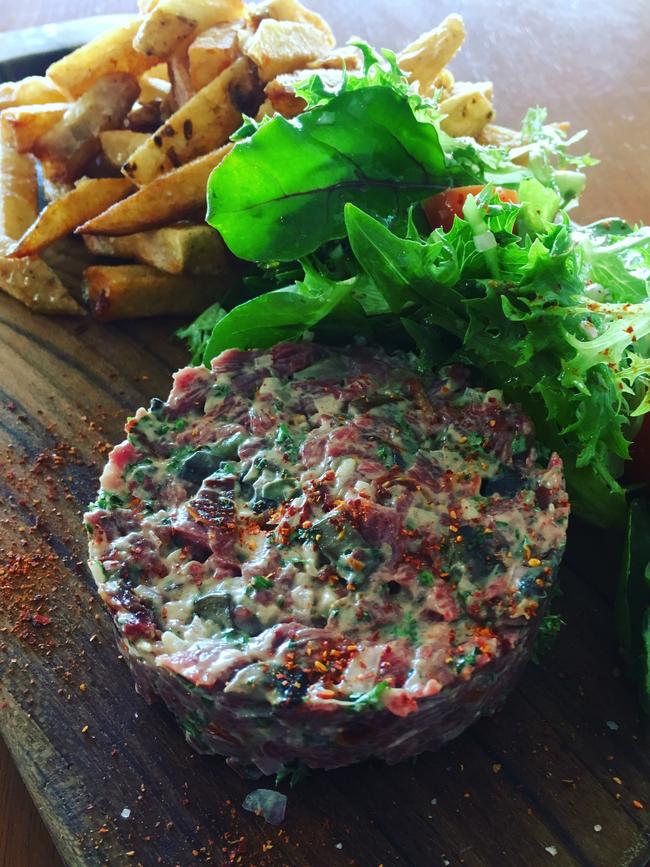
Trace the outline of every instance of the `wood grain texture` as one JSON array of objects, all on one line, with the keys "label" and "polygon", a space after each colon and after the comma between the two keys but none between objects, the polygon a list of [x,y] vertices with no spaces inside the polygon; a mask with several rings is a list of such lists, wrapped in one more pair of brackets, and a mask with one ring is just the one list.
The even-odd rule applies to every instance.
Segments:
[{"label": "wood grain texture", "polygon": [[[94,492],[103,456],[100,443],[119,440],[123,418],[154,395],[167,395],[170,372],[184,360],[182,349],[169,338],[173,322],[105,326],[41,319],[4,297],[0,301],[0,539],[3,565],[11,555],[36,556],[40,592],[54,622],[48,627],[28,626],[16,605],[0,611],[0,696],[0,727],[62,855],[69,865],[182,865],[236,861],[243,864],[318,867],[391,865],[596,865],[600,867],[640,867],[650,859],[650,814],[633,806],[635,798],[650,808],[650,751],[634,700],[618,670],[610,601],[618,541],[577,527],[566,560],[562,609],[568,625],[541,667],[532,666],[502,712],[478,725],[444,751],[390,769],[376,762],[328,774],[316,773],[291,794],[282,834],[240,810],[241,799],[256,785],[239,780],[220,760],[195,757],[164,710],[142,704],[115,650],[110,624],[94,601],[84,566],[85,543],[79,531],[79,514]],[[454,67],[457,77],[494,80],[499,122],[516,125],[528,104],[548,104],[551,116],[591,128],[589,147],[604,163],[594,171],[580,213],[585,219],[619,213],[633,220],[650,221],[648,131],[650,9],[643,0],[511,2],[438,2],[433,17],[425,0],[364,2],[313,0],[343,37],[352,32],[395,48],[455,9],[465,16],[470,38]],[[2,867],[54,867],[55,862],[0,754],[0,859]],[[2,9],[5,29],[99,12],[128,11],[133,3],[36,0]],[[17,624],[41,649],[10,630]]]}]

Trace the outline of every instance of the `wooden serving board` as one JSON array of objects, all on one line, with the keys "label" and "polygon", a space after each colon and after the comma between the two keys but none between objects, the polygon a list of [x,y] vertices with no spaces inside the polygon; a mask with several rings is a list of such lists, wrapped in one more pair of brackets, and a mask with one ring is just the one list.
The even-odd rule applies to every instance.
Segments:
[{"label": "wooden serving board", "polygon": [[[219,759],[193,755],[171,718],[160,706],[148,707],[134,692],[130,675],[116,652],[110,621],[96,602],[86,567],[80,513],[94,494],[108,444],[120,440],[124,418],[153,396],[168,394],[171,371],[185,362],[184,349],[171,338],[176,322],[138,322],[109,326],[36,317],[3,296],[0,309],[0,729],[64,860],[72,867],[229,864],[307,867],[429,865],[634,867],[650,860],[650,752],[633,694],[619,671],[611,603],[620,539],[574,525],[563,575],[564,595],[558,607],[568,624],[540,666],[530,665],[518,689],[499,714],[478,724],[444,750],[392,768],[373,762],[331,773],[316,772],[291,792],[284,824],[275,829],[240,809],[243,797],[260,783],[242,781]],[[571,117],[596,129],[590,147],[612,161],[595,173],[585,216],[603,216],[615,209],[633,219],[647,218],[648,165],[638,161],[648,131],[628,118],[644,111],[648,67],[642,28],[650,29],[650,16],[641,2],[591,3],[587,22],[572,3],[493,3],[486,21],[478,1],[437,4],[435,20],[455,7],[465,14],[471,39],[457,66],[458,77],[493,77],[503,122],[515,122],[529,102],[548,100],[555,118]],[[427,2],[387,3],[348,4],[312,2],[336,22],[340,35],[356,31],[375,41],[398,46],[433,22]],[[628,46],[603,82],[594,81],[601,56],[620,37]],[[605,92],[612,94],[606,113],[601,109]]]}]

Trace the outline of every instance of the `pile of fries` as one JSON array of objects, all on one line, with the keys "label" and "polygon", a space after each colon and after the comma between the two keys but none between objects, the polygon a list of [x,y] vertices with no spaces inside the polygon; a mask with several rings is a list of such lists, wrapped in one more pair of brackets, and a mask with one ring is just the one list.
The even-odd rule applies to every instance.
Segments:
[{"label": "pile of fries", "polygon": [[[229,140],[246,115],[260,118],[277,112],[292,118],[305,108],[292,86],[312,74],[321,75],[328,86],[336,86],[346,68],[353,75],[361,61],[356,48],[339,48],[327,22],[295,0],[271,0],[247,6],[240,0],[140,0],[140,15],[129,24],[106,33],[51,65],[46,74],[0,85],[0,288],[42,313],[82,315],[88,308],[100,319],[195,313],[219,298],[232,281],[236,267],[216,232],[204,224],[206,184],[211,171],[231,150]],[[493,125],[492,83],[457,83],[447,66],[466,37],[461,17],[452,14],[437,28],[422,35],[398,55],[400,64],[423,94],[442,93],[443,128],[451,135],[479,137],[499,143],[512,134]]]}]

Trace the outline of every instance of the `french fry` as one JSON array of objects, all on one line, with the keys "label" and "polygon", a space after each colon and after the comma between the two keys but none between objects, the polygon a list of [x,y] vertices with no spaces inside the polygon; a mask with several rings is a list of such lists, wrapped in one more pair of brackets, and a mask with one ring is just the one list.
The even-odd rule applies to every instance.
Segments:
[{"label": "french fry", "polygon": [[12,249],[10,254],[13,259],[36,255],[44,249],[71,232],[82,223],[96,216],[121,199],[132,189],[132,183],[124,178],[102,178],[98,179],[83,179],[67,194],[48,205],[39,215]]},{"label": "french fry", "polygon": [[330,48],[335,46],[336,40],[327,22],[318,14],[308,9],[296,0],[266,0],[247,8],[247,21],[255,31],[263,20],[268,19],[306,23],[321,31],[327,39]]},{"label": "french fry", "polygon": [[398,64],[407,73],[410,80],[418,82],[420,93],[426,95],[432,90],[437,77],[459,50],[465,38],[465,30],[462,18],[456,14],[451,14],[444,19],[438,27],[421,35],[398,54]]},{"label": "french fry", "polygon": [[265,18],[260,23],[256,32],[242,44],[242,50],[258,67],[260,78],[263,82],[267,82],[281,74],[291,72],[304,67],[309,62],[328,54],[332,44],[323,31],[307,23]]},{"label": "french fry", "polygon": [[159,100],[155,100],[147,103],[136,102],[125,120],[125,127],[135,132],[145,133],[150,135],[161,125],[163,118],[168,116],[167,106]]},{"label": "french fry", "polygon": [[70,294],[66,287],[51,267],[41,258],[10,259],[0,255],[0,288],[32,310],[43,314],[83,315],[83,310]]},{"label": "french fry", "polygon": [[264,91],[268,100],[263,104],[258,115],[258,119],[267,114],[279,113],[286,118],[295,117],[305,109],[305,101],[295,93],[295,84],[304,81],[317,74],[324,83],[326,89],[334,91],[343,81],[343,70],[335,69],[308,69],[280,75],[267,84]]},{"label": "french fry", "polygon": [[222,161],[232,148],[232,143],[197,159],[153,181],[77,229],[78,234],[119,236],[132,234],[159,227],[183,219],[197,210],[205,207],[207,182],[212,169]]},{"label": "french fry", "polygon": [[54,244],[42,253],[41,257],[50,267],[75,300],[83,302],[83,277],[85,269],[93,265],[100,264],[101,260],[99,261],[89,253],[82,241],[78,238],[67,236]]},{"label": "french fry", "polygon": [[4,132],[8,141],[18,152],[22,153],[30,151],[36,140],[41,137],[60,121],[70,106],[66,103],[56,103],[52,104],[38,104],[27,106],[18,106],[3,110],[0,117]]},{"label": "french fry", "polygon": [[440,111],[447,116],[441,121],[441,128],[449,135],[456,137],[464,136],[477,137],[488,123],[494,118],[494,109],[491,101],[492,97],[492,82],[480,82],[471,84],[457,83],[454,91],[450,97],[440,102]]},{"label": "french fry", "polygon": [[150,68],[140,76],[140,82],[146,81],[146,79],[150,77],[162,80],[169,81],[168,74],[167,63],[163,61],[158,64]]},{"label": "french fry", "polygon": [[521,144],[521,132],[505,127],[493,124],[487,124],[482,130],[478,138],[479,144],[501,147],[511,147]]},{"label": "french fry", "polygon": [[4,136],[0,136],[0,242],[5,248],[13,241],[19,239],[36,218],[38,203],[38,193],[36,169],[34,158],[30,155],[17,153],[7,142]]},{"label": "french fry", "polygon": [[63,94],[52,81],[42,76],[29,76],[17,82],[6,82],[0,85],[0,110],[17,106],[53,103],[66,101]]},{"label": "french fry", "polygon": [[136,79],[128,73],[110,73],[96,80],[90,89],[65,112],[61,120],[47,133],[35,143],[33,151],[47,166],[47,175],[54,180],[69,181],[78,177],[85,164],[100,150],[99,134],[104,130],[121,126],[140,89]]},{"label": "french fry", "polygon": [[216,299],[214,280],[201,281],[192,276],[170,275],[145,265],[118,265],[114,266],[91,266],[84,271],[84,296],[96,318],[104,321],[139,317],[197,314]]},{"label": "french fry", "polygon": [[237,20],[243,16],[244,8],[242,0],[159,0],[148,13],[140,25],[133,42],[135,49],[145,55],[167,58],[195,34],[219,23]]},{"label": "french fry", "polygon": [[85,236],[84,240],[88,251],[98,256],[114,257],[122,259],[132,259],[170,274],[181,274],[210,275],[223,271],[228,261],[226,247],[218,233],[205,224],[193,225],[183,224],[122,237]]},{"label": "french fry", "polygon": [[192,82],[190,74],[187,47],[182,47],[168,59],[168,64],[169,76],[171,84],[171,102],[173,110],[176,111],[188,102],[196,93],[196,89]]},{"label": "french fry", "polygon": [[239,53],[239,44],[238,35],[240,28],[240,23],[229,23],[215,26],[203,32],[193,40],[188,49],[188,56],[190,79],[196,92],[204,87],[235,61]]},{"label": "french fry", "polygon": [[200,155],[224,144],[241,123],[242,116],[239,104],[246,95],[256,87],[255,73],[246,59],[240,58],[217,78],[200,91],[164,123],[152,137],[134,152],[124,167],[124,172],[141,186]]},{"label": "french fry", "polygon": [[325,56],[306,64],[308,69],[347,69],[348,71],[360,69],[362,65],[362,56],[360,50],[352,46],[344,46],[332,50]]},{"label": "french fry", "polygon": [[111,165],[116,168],[121,168],[124,163],[128,160],[135,150],[149,138],[148,133],[142,133],[129,130],[108,130],[103,132],[99,135],[102,150],[106,158]]},{"label": "french fry", "polygon": [[79,315],[82,311],[52,269],[40,257],[14,261],[6,255],[11,245],[25,230],[35,218],[37,213],[37,183],[35,163],[31,155],[18,153],[1,138],[0,140],[0,288],[32,309],[44,313],[61,313]]},{"label": "french fry", "polygon": [[140,88],[140,94],[139,99],[143,104],[157,100],[164,100],[168,98],[171,92],[171,82],[166,78],[162,78],[151,76],[141,76],[139,80]]},{"label": "french fry", "polygon": [[451,95],[455,85],[455,80],[454,76],[446,66],[436,77],[430,90],[431,94],[440,89],[444,90],[447,95]]},{"label": "french fry", "polygon": [[125,26],[107,32],[72,52],[50,66],[47,75],[62,92],[75,99],[81,96],[99,79],[111,73],[127,73],[136,77],[160,62],[158,58],[142,54],[133,48],[133,40],[139,25],[137,20]]}]

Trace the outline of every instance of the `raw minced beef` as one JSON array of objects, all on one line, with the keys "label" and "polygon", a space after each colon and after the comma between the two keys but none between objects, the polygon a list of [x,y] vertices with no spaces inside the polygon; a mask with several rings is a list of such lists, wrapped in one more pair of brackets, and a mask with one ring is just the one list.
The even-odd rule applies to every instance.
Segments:
[{"label": "raw minced beef", "polygon": [[341,765],[375,754],[392,761],[444,742],[502,701],[527,657],[562,555],[569,509],[559,457],[539,462],[530,422],[517,408],[505,405],[500,394],[471,387],[466,370],[453,367],[436,376],[419,374],[411,358],[362,347],[343,351],[306,343],[281,344],[268,351],[226,351],[209,368],[191,367],[178,371],[170,397],[141,410],[126,424],[127,440],[113,450],[103,474],[99,498],[85,518],[90,538],[90,564],[142,693],[161,696],[175,712],[195,748],[270,772],[295,759],[323,768]]}]

